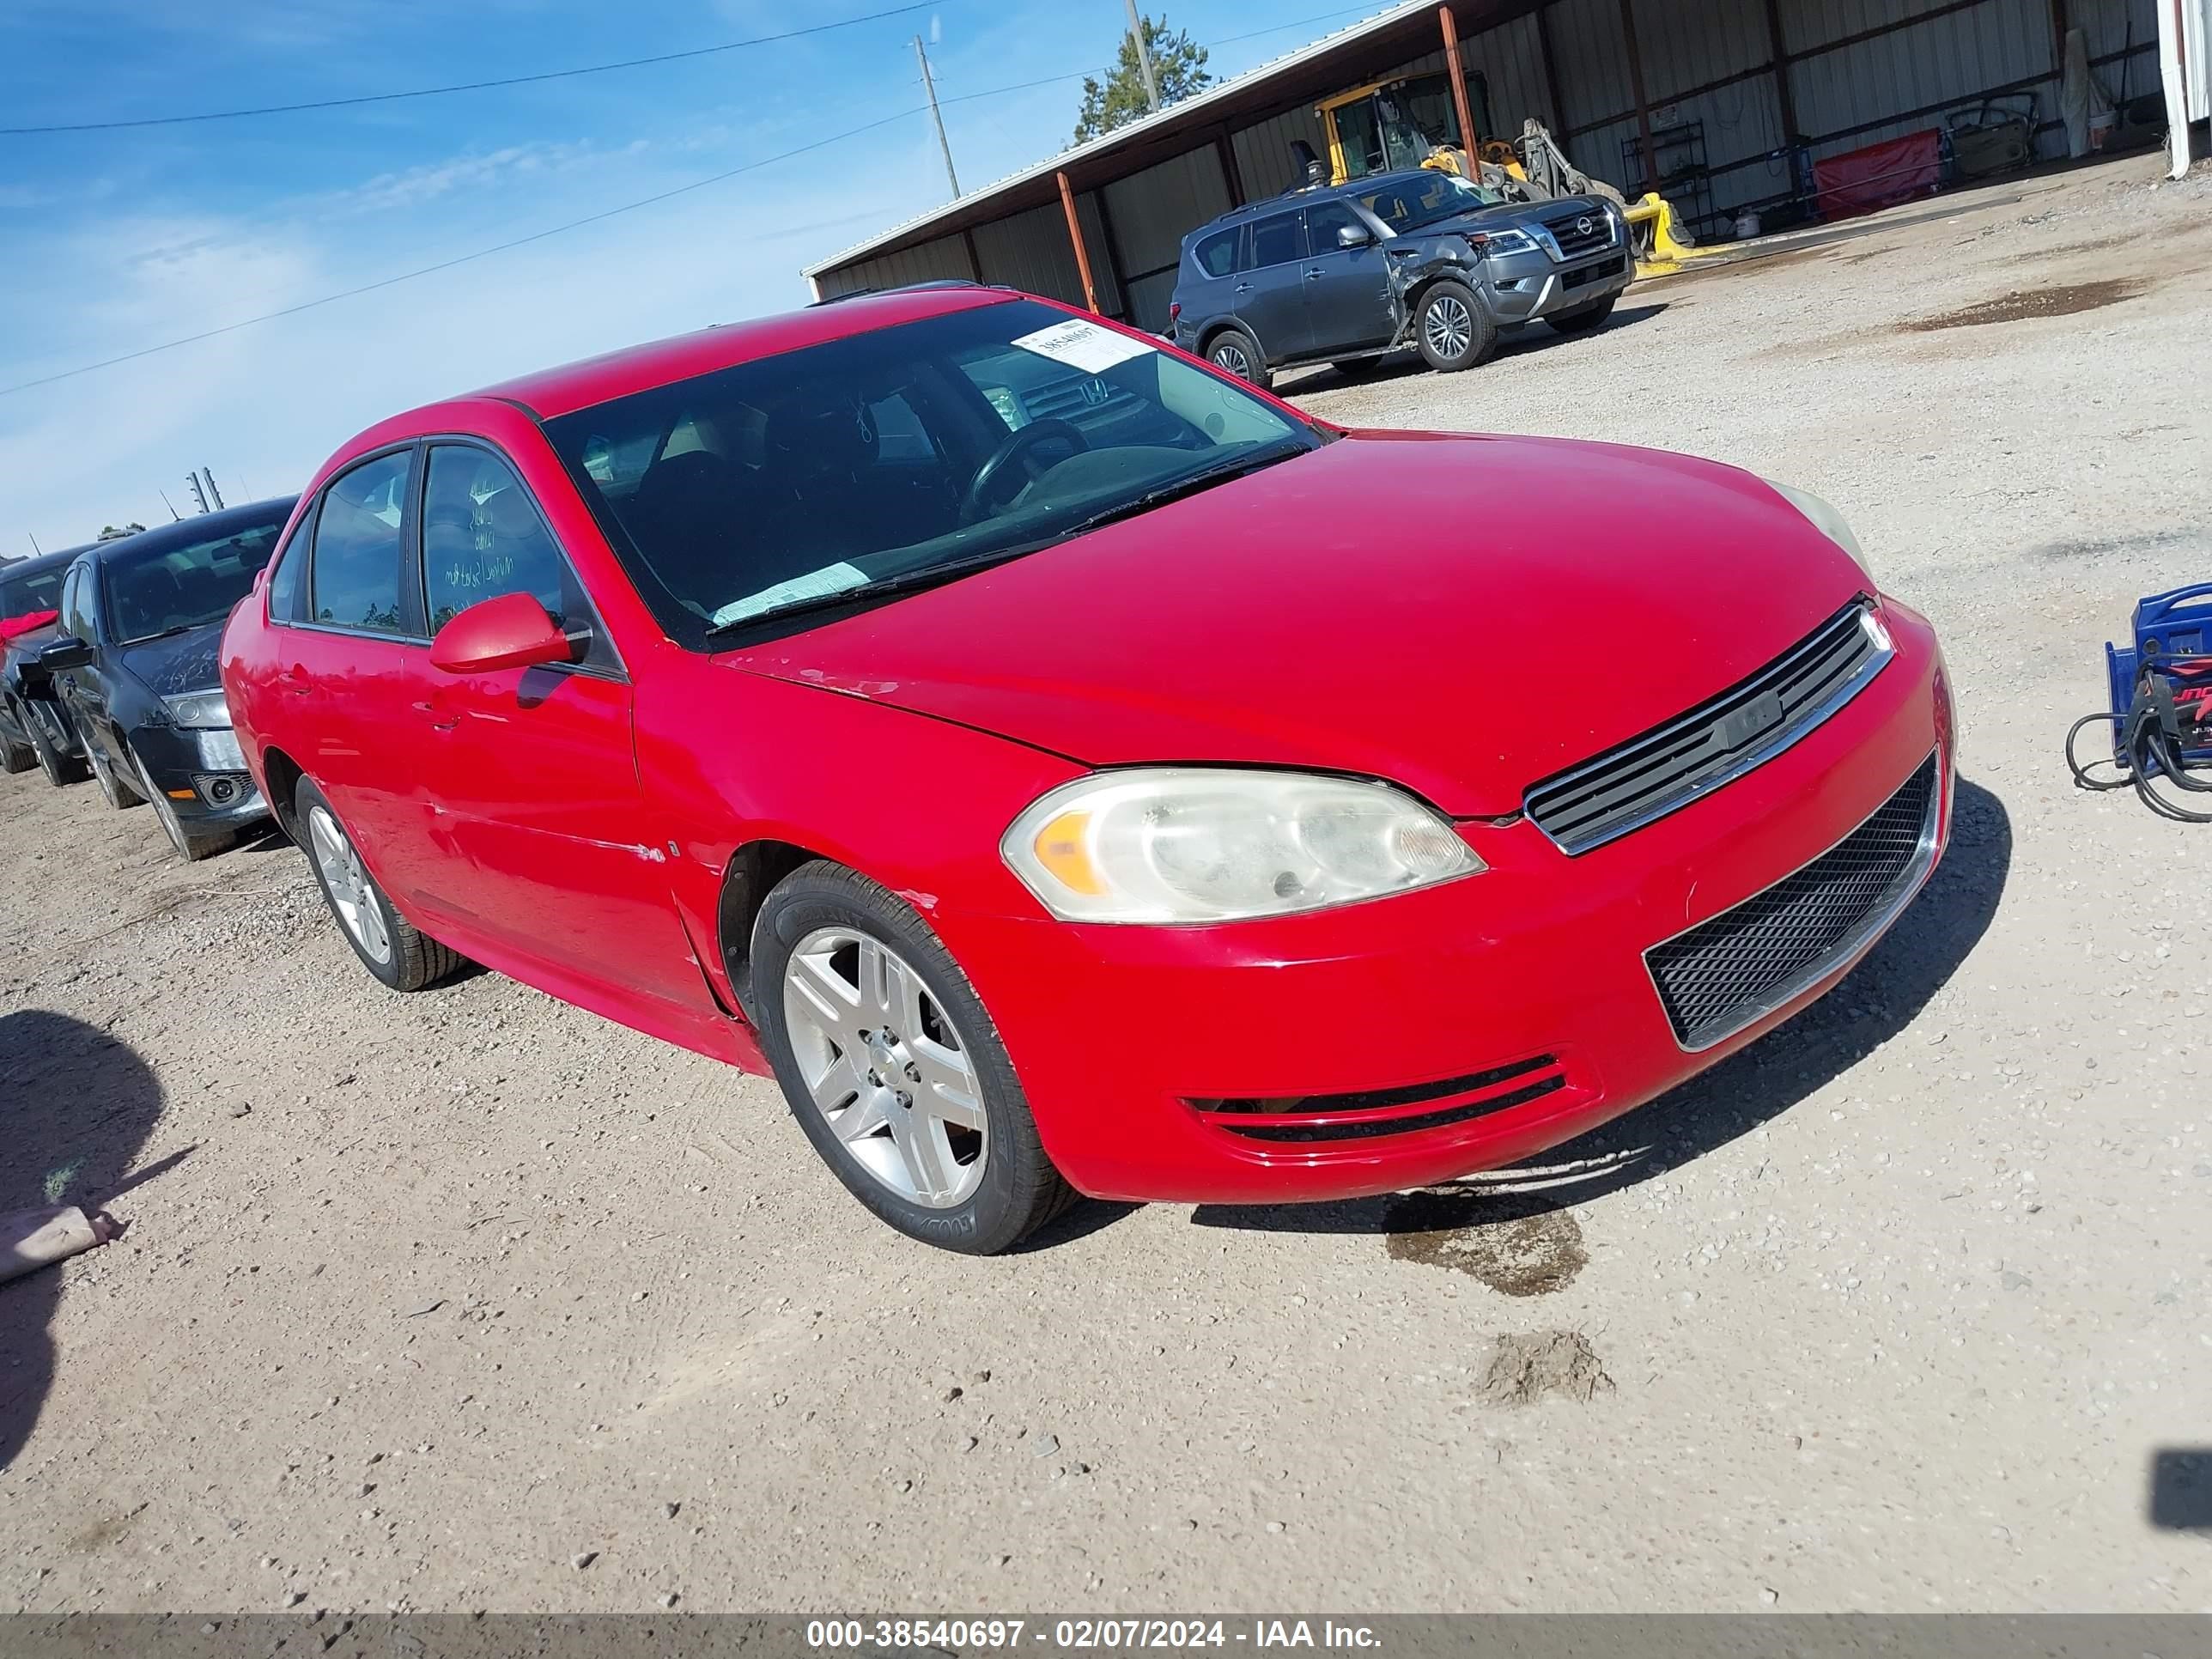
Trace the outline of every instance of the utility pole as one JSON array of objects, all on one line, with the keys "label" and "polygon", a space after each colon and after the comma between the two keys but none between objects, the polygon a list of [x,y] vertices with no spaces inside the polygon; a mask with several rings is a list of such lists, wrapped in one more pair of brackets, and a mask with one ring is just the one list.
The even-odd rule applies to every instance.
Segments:
[{"label": "utility pole", "polygon": [[1154,68],[1145,34],[1144,21],[1138,9],[1137,0],[1126,0],[1132,36],[1150,111],[1153,114],[1158,114],[1161,106]]},{"label": "utility pole", "polygon": [[223,510],[226,505],[213,477],[211,468],[202,467],[201,473],[205,481],[208,495],[212,500],[216,510]]},{"label": "utility pole", "polygon": [[181,522],[181,516],[176,510],[167,496],[166,492],[156,490],[161,496],[165,505],[172,513],[173,521]]},{"label": "utility pole", "polygon": [[34,550],[34,556],[42,556],[42,550],[37,543],[34,532],[30,532],[27,531]]},{"label": "utility pole", "polygon": [[198,502],[199,514],[205,514],[209,510],[206,497],[198,472],[187,472],[187,481]]},{"label": "utility pole", "polygon": [[939,106],[931,71],[922,38],[917,33],[913,42],[949,183],[955,200],[962,194]]}]

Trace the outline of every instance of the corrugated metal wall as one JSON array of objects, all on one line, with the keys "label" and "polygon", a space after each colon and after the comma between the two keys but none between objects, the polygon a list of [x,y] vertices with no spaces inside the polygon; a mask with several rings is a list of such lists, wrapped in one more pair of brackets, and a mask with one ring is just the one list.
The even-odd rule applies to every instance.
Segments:
[{"label": "corrugated metal wall", "polygon": [[[1784,50],[1798,60],[1788,70],[1798,128],[1806,134],[1843,134],[1814,144],[1815,155],[1838,153],[1941,123],[1944,113],[2005,82],[2026,82],[2036,94],[2039,121],[2055,125],[2059,112],[2049,0],[1983,0],[1929,17],[1949,0],[1778,0]],[[1713,220],[1724,222],[1741,204],[1782,197],[1792,189],[1780,100],[1764,0],[1632,0],[1654,130],[1701,123]],[[1643,168],[1624,165],[1623,145],[1639,142],[1620,0],[1554,0],[1545,9],[1464,38],[1462,60],[1485,78],[1492,137],[1513,137],[1529,116],[1546,123],[1578,167],[1621,187],[1634,184]],[[1149,329],[1163,329],[1182,236],[1235,204],[1213,143],[1206,137],[1181,155],[1103,187],[1115,243],[1109,252],[1096,195],[1078,201],[1102,308]],[[1082,290],[1059,207],[1026,210],[974,233],[984,276],[1079,303]],[[2084,31],[2100,83],[2117,96],[2123,91],[2120,54],[2133,39],[2124,89],[2135,96],[2156,92],[2157,0],[2066,0],[2069,19]],[[1275,195],[1296,184],[1291,144],[1300,138],[1325,154],[1321,122],[1303,105],[1229,134],[1245,200]],[[972,274],[963,244],[957,236],[823,274],[823,293]],[[1442,70],[1440,46],[1376,78]],[[2063,154],[2063,133],[2040,133],[2039,155]],[[1690,162],[1686,150],[1662,155],[1662,175]],[[1833,43],[1875,28],[1888,32],[1826,51]],[[1694,88],[1731,77],[1730,84],[1691,95]],[[1113,275],[1117,266],[1129,283],[1124,296]],[[1547,76],[1543,42],[1555,58]]]},{"label": "corrugated metal wall", "polygon": [[963,240],[957,235],[940,238],[916,246],[823,272],[817,281],[824,299],[863,289],[888,288],[927,281],[973,276]]}]

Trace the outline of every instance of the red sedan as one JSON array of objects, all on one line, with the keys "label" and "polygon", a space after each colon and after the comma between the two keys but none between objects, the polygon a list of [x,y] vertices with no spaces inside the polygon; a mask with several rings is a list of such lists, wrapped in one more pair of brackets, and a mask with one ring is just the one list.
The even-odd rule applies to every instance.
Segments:
[{"label": "red sedan", "polygon": [[1929,623],[1878,590],[1848,529],[1817,500],[1682,455],[1560,441],[1333,428],[1147,337],[1005,290],[950,285],[856,299],[629,350],[416,410],[364,432],[324,466],[223,645],[223,680],[247,758],[364,965],[394,990],[424,988],[466,957],[626,1024],[777,1079],[805,1131],[844,1185],[893,1228],[954,1249],[1004,1249],[1080,1193],[1141,1200],[1286,1201],[1399,1190],[1522,1159],[1648,1100],[1774,1026],[1833,985],[1899,915],[1940,857],[1951,811],[1950,701]]}]

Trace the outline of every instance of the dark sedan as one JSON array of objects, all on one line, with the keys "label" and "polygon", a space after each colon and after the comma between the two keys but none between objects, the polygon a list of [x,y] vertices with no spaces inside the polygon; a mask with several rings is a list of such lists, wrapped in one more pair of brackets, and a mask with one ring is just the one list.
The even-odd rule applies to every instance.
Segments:
[{"label": "dark sedan", "polygon": [[39,767],[56,787],[82,780],[86,774],[75,735],[57,707],[24,696],[18,668],[53,637],[58,595],[65,574],[77,556],[91,550],[88,544],[14,562],[0,568],[0,764],[10,775]]},{"label": "dark sedan", "polygon": [[61,589],[56,635],[33,659],[31,677],[46,682],[36,692],[64,710],[111,806],[149,802],[173,845],[185,859],[201,859],[234,842],[239,831],[267,816],[239,749],[217,672],[217,651],[224,622],[270,557],[297,498],[289,496],[193,518],[87,551],[72,565]]}]

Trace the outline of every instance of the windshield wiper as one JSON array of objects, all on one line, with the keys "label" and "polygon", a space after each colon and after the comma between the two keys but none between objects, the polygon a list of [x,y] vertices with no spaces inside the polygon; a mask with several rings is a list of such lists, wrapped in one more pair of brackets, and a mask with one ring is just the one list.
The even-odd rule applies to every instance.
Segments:
[{"label": "windshield wiper", "polygon": [[1064,541],[1245,476],[1277,463],[1309,452],[1307,445],[1298,443],[1279,446],[1176,478],[1079,521],[1054,539]]},{"label": "windshield wiper", "polygon": [[181,623],[168,627],[154,633],[133,638],[121,642],[124,647],[157,641],[193,631],[206,625],[203,623]]},{"label": "windshield wiper", "polygon": [[709,641],[769,622],[845,605],[855,602],[913,592],[1022,556],[1038,549],[1043,544],[1025,544],[985,553],[769,607],[726,622],[709,624],[705,638]]},{"label": "windshield wiper", "polygon": [[705,638],[709,643],[767,623],[942,585],[966,574],[1023,557],[1113,523],[1308,452],[1306,444],[1285,444],[1177,478],[1045,537],[950,562],[769,607],[708,628]]}]

